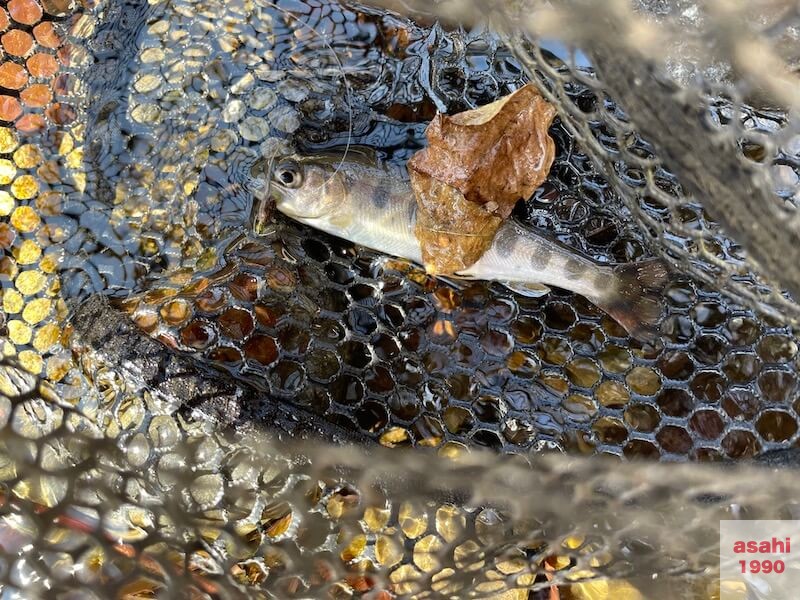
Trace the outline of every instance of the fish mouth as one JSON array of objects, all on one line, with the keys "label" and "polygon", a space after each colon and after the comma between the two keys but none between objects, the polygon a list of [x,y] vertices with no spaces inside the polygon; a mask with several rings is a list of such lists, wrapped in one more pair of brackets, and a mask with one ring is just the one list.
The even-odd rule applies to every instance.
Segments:
[{"label": "fish mouth", "polygon": [[271,234],[273,230],[272,224],[274,209],[288,216],[295,216],[289,207],[286,198],[286,191],[278,182],[273,181],[272,174],[276,161],[276,156],[263,158],[255,163],[249,172],[254,183],[252,208],[250,221],[253,233],[257,236],[265,236]]},{"label": "fish mouth", "polygon": [[286,199],[277,185],[273,185],[264,189],[264,193],[253,195],[253,204],[252,215],[250,221],[252,225],[253,231],[257,236],[265,236],[270,234],[274,231],[273,222],[273,215],[276,210],[280,213],[292,218],[304,218],[303,214],[293,209],[291,202]]},{"label": "fish mouth", "polygon": [[312,220],[321,218],[321,215],[310,214],[299,209],[290,202],[276,198],[274,200],[274,207],[283,214],[291,218],[301,220]]},{"label": "fish mouth", "polygon": [[313,218],[301,210],[291,198],[284,194],[278,185],[273,184],[271,192],[268,199],[277,210],[283,214],[292,218]]},{"label": "fish mouth", "polygon": [[274,161],[270,160],[257,162],[251,169],[250,173],[252,185],[252,204],[250,220],[252,231],[257,237],[268,236],[272,232],[271,228],[273,209],[277,207],[280,194],[275,194],[276,185],[271,180],[271,172]]},{"label": "fish mouth", "polygon": [[256,236],[266,236],[274,233],[274,221],[273,216],[275,210],[292,219],[299,220],[305,222],[320,219],[325,215],[310,214],[299,209],[281,193],[276,193],[273,185],[271,190],[260,196],[254,196],[251,220],[252,230]]}]

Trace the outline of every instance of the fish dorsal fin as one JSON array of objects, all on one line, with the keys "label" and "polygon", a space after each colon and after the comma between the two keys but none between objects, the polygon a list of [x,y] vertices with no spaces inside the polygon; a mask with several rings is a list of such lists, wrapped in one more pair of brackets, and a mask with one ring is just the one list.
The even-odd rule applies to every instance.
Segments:
[{"label": "fish dorsal fin", "polygon": [[542,297],[550,293],[551,289],[547,286],[543,284],[537,283],[501,282],[505,287],[514,292],[523,296],[534,298]]}]

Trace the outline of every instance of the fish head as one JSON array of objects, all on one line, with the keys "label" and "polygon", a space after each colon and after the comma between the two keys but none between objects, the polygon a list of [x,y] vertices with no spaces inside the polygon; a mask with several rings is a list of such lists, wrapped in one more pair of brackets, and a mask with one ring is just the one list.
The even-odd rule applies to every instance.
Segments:
[{"label": "fish head", "polygon": [[335,166],[323,161],[317,161],[312,157],[303,157],[296,154],[278,160],[274,163],[270,181],[270,190],[278,210],[290,217],[301,220],[326,218],[335,214],[345,197],[345,188]]}]

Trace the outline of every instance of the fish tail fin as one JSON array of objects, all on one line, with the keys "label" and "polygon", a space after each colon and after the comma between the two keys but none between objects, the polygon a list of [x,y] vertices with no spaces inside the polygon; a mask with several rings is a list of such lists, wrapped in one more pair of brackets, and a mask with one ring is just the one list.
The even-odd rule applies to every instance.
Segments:
[{"label": "fish tail fin", "polygon": [[668,282],[669,271],[666,263],[660,259],[650,259],[633,263],[628,263],[612,267],[613,286],[597,300],[596,304],[622,325],[629,334],[640,341],[649,342],[655,341],[658,332],[657,328],[664,310],[664,290]]}]

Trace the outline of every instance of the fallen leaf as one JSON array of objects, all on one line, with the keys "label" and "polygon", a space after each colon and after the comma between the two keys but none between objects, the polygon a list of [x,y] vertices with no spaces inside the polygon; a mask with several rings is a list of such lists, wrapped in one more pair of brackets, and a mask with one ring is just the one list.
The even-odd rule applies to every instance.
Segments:
[{"label": "fallen leaf", "polygon": [[480,205],[467,201],[459,190],[452,186],[423,174],[410,170],[411,183],[416,195],[418,206],[415,229],[415,234],[422,247],[423,261],[427,272],[431,274],[444,274],[451,273],[464,269],[476,261],[491,244],[493,238],[502,221],[499,216],[489,213]]},{"label": "fallen leaf", "polygon": [[465,269],[476,261],[490,245],[499,225],[509,216],[517,200],[528,198],[547,176],[555,154],[554,143],[547,132],[557,111],[539,93],[533,85],[529,84],[491,104],[451,116],[437,114],[425,131],[429,146],[415,154],[407,165],[418,206],[416,234],[421,244],[425,268],[432,273],[445,274]]}]

